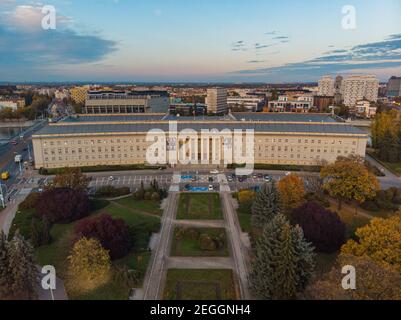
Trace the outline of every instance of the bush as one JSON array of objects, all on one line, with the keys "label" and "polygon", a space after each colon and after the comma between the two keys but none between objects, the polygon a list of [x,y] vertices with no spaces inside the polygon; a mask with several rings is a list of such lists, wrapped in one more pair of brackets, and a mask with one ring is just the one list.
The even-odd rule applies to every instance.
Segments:
[{"label": "bush", "polygon": [[36,215],[40,217],[46,217],[50,223],[69,223],[82,218],[88,214],[90,207],[90,203],[87,195],[83,192],[65,188],[54,188],[56,189],[51,189],[42,193],[36,207]]},{"label": "bush", "polygon": [[345,241],[346,226],[341,220],[337,213],[326,209],[314,202],[307,202],[307,203],[298,208],[293,210],[291,218],[292,223],[300,225],[304,232],[305,239],[313,244],[318,252],[329,253],[337,252]]},{"label": "bush", "polygon": [[36,206],[40,198],[40,193],[32,192],[26,198],[19,206],[19,210],[27,210],[34,209]]},{"label": "bush", "polygon": [[129,187],[122,187],[118,188],[111,186],[104,186],[96,190],[95,196],[98,197],[118,197],[126,195],[129,195],[130,193],[131,192]]},{"label": "bush", "polygon": [[240,204],[250,202],[254,200],[256,196],[256,192],[251,190],[242,190],[237,193],[237,197],[238,201]]},{"label": "bush", "polygon": [[114,219],[108,214],[101,214],[101,215],[94,217],[84,219],[77,223],[74,229],[77,238],[81,238],[84,237],[89,239],[92,238],[99,240],[103,248],[109,251],[110,257],[112,260],[119,259],[128,254],[133,244],[131,240],[128,227],[122,219]]},{"label": "bush", "polygon": [[393,187],[386,190],[381,190],[377,192],[374,199],[368,200],[361,204],[361,208],[370,211],[375,212],[383,210],[392,211],[398,211],[401,203],[401,190]]},{"label": "bush", "polygon": [[217,245],[213,238],[210,235],[206,234],[201,234],[199,238],[199,242],[201,250],[208,251],[214,251],[217,249]]}]

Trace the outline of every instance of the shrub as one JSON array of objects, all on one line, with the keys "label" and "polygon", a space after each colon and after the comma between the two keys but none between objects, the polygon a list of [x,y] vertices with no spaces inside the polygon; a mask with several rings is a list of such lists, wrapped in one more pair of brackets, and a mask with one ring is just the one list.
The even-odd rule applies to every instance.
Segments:
[{"label": "shrub", "polygon": [[238,201],[240,204],[250,202],[254,200],[256,196],[256,192],[251,190],[242,190],[237,193],[237,197]]},{"label": "shrub", "polygon": [[101,214],[101,215],[94,217],[84,219],[77,223],[74,229],[77,237],[80,238],[84,237],[97,239],[105,249],[109,251],[110,257],[113,260],[121,258],[128,254],[132,246],[132,244],[128,227],[122,219],[114,219],[108,214]]},{"label": "shrub", "polygon": [[19,210],[27,210],[34,209],[36,206],[40,198],[40,193],[32,192],[26,198],[19,206]]},{"label": "shrub", "polygon": [[217,249],[217,245],[213,238],[210,235],[206,234],[201,234],[199,238],[199,242],[201,250],[208,251],[214,251]]},{"label": "shrub", "polygon": [[130,194],[130,192],[131,192],[129,187],[122,187],[118,188],[111,186],[104,186],[96,190],[95,196],[98,197],[118,197]]},{"label": "shrub", "polygon": [[46,217],[50,223],[69,223],[82,218],[88,214],[90,207],[88,196],[83,192],[65,188],[56,188],[45,191],[41,196],[36,206],[36,214],[41,217]]},{"label": "shrub", "polygon": [[301,226],[304,232],[305,239],[313,244],[318,252],[328,253],[332,253],[340,249],[341,245],[345,242],[345,238],[346,226],[341,220],[337,213],[326,209],[314,202],[307,202],[307,203],[296,209],[292,213],[291,219],[293,223]]},{"label": "shrub", "polygon": [[160,200],[160,196],[158,192],[153,192],[151,196],[151,200],[155,201],[159,201]]}]

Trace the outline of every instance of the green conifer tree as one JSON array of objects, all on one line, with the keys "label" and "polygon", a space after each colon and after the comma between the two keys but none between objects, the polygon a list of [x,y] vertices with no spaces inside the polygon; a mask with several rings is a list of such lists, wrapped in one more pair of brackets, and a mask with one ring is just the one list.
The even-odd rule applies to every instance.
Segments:
[{"label": "green conifer tree", "polygon": [[267,223],[263,230],[263,233],[256,243],[255,258],[250,276],[250,283],[257,297],[268,300],[291,299],[295,298],[297,294],[304,290],[312,274],[314,267],[314,256],[313,249],[309,243],[304,239],[303,232],[300,227],[292,227],[284,215],[279,214],[274,217],[271,222]]},{"label": "green conifer tree", "polygon": [[279,194],[275,182],[270,185],[266,183],[262,186],[260,190],[257,194],[252,206],[252,225],[255,227],[262,228],[264,225],[272,220],[274,216],[280,213],[280,207]]},{"label": "green conifer tree", "polygon": [[20,299],[36,299],[36,289],[38,285],[38,270],[34,258],[34,251],[32,245],[27,241],[18,233],[17,233],[9,244],[9,264],[12,271],[12,280],[11,289],[14,297]]}]

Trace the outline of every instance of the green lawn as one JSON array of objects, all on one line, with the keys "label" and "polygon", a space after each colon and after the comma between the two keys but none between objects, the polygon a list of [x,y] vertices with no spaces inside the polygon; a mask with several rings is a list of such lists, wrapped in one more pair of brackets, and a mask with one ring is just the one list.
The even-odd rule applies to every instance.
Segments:
[{"label": "green lawn", "polygon": [[207,269],[203,270],[197,269],[169,269],[167,275],[167,279],[164,294],[164,300],[237,300],[237,296],[234,282],[234,278],[232,270],[211,270]]},{"label": "green lawn", "polygon": [[142,200],[138,201],[132,196],[121,199],[114,201],[122,205],[130,208],[134,210],[140,211],[151,214],[155,215],[160,216],[162,215],[163,211],[160,207],[160,202],[158,201],[146,200]]},{"label": "green lawn", "polygon": [[252,230],[251,222],[251,218],[252,214],[251,213],[252,201],[244,203],[239,203],[239,206],[237,210],[237,213],[241,228],[243,232],[250,233]]},{"label": "green lawn", "polygon": [[[203,257],[228,256],[229,254],[227,246],[227,240],[226,236],[225,229],[217,228],[190,228],[196,231],[199,236],[197,240],[192,237],[187,237],[184,235],[181,239],[177,240],[177,234],[184,229],[182,228],[176,228],[174,232],[173,244],[172,245],[171,256]],[[212,251],[208,250],[202,250],[200,243],[199,238],[201,234],[205,234],[215,238],[221,237],[222,241],[222,247]]]},{"label": "green lawn", "polygon": [[222,211],[221,206],[220,197],[218,193],[185,193],[180,195],[178,210],[177,215],[177,219],[188,220],[194,220],[198,219],[205,220],[219,220],[223,219]]},{"label": "green lawn", "polygon": [[[97,206],[98,210],[93,212],[91,216],[102,213],[107,213],[116,218],[120,218],[124,220],[130,228],[134,228],[137,238],[132,252],[121,260],[115,261],[112,264],[118,266],[125,265],[140,271],[142,278],[140,279],[141,285],[150,257],[150,252],[144,251],[149,241],[150,233],[159,231],[160,225],[160,219],[157,217],[153,217],[136,213],[128,209],[124,209],[113,204],[109,204],[107,207]],[[36,251],[37,262],[42,265],[52,265],[56,267],[58,274],[62,279],[66,277],[67,259],[74,239],[73,229],[75,223],[63,225],[54,225],[51,230],[52,242],[50,245],[39,247]],[[120,285],[115,285],[111,279],[110,282],[88,293],[76,296],[70,296],[71,299],[75,299],[102,300],[106,299],[111,300],[118,300],[127,299],[130,288]]]},{"label": "green lawn", "polygon": [[20,234],[26,239],[30,239],[31,237],[31,222],[34,214],[34,210],[30,209],[31,210],[23,210],[17,211],[17,212],[14,219],[13,219],[11,227],[9,233],[9,239],[11,239],[14,235],[17,230],[19,230]]}]

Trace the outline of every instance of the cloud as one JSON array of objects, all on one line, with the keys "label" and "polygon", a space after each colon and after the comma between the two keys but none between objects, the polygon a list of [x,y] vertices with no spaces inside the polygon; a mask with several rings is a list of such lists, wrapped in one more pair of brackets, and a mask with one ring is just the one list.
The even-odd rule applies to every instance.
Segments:
[{"label": "cloud", "polygon": [[318,77],[325,74],[345,72],[355,70],[366,70],[401,67],[401,34],[395,34],[382,41],[358,45],[353,47],[348,50],[340,49],[327,52],[321,56],[316,58],[296,63],[291,63],[276,67],[241,70],[233,73],[241,75],[264,75],[275,76],[285,74],[289,77],[305,75],[306,73],[310,76]]},{"label": "cloud", "polygon": [[289,39],[289,37],[285,36],[276,36],[278,37],[274,37],[273,39],[278,40]]},{"label": "cloud", "polygon": [[248,63],[253,64],[262,63],[267,61],[265,60],[251,60],[249,61],[248,62]]},{"label": "cloud", "polygon": [[41,7],[25,6],[17,6],[15,10],[5,15],[5,19],[0,22],[0,65],[3,69],[16,68],[45,69],[54,65],[75,64],[97,62],[118,49],[116,42],[104,39],[98,35],[82,34],[67,27],[70,19],[58,15],[57,30],[43,30],[41,27],[41,22],[43,15],[41,12]]},{"label": "cloud", "polygon": [[247,51],[247,48],[245,42],[242,40],[238,40],[240,41],[237,41],[231,44],[231,50],[234,51]]}]

